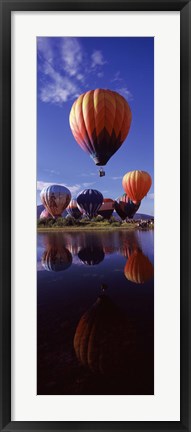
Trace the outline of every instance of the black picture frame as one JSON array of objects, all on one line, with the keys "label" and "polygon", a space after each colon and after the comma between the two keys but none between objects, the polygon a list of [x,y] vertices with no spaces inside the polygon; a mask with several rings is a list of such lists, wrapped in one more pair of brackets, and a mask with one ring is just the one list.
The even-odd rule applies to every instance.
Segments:
[{"label": "black picture frame", "polygon": [[[114,0],[81,1],[49,0],[0,0],[0,29],[1,35],[0,56],[0,115],[1,119],[0,160],[1,167],[0,196],[0,229],[1,235],[0,260],[1,264],[0,275],[1,279],[0,290],[0,306],[1,310],[0,331],[1,335],[0,358],[0,374],[1,378],[0,393],[0,427],[1,431],[78,431],[90,430],[95,431],[123,430],[132,431],[191,431],[191,411],[190,407],[191,371],[190,317],[191,313],[190,294],[191,265],[190,264],[191,232],[190,228],[191,214],[190,208],[191,204],[190,196],[191,184],[191,144],[190,147],[191,127],[189,122],[191,99],[191,1],[183,0],[124,0],[120,1]],[[141,11],[180,11],[181,75],[181,155],[180,159],[181,177],[181,200],[180,204],[181,210],[180,218],[181,222],[181,288],[180,292],[181,332],[180,346],[181,350],[181,375],[180,398],[181,403],[180,410],[180,422],[165,422],[161,421],[153,422],[146,421],[124,422],[102,422],[98,421],[86,422],[27,421],[11,422],[11,263],[11,131],[11,11],[66,11],[68,10],[79,11],[83,10],[94,11],[124,11],[128,10]]]}]

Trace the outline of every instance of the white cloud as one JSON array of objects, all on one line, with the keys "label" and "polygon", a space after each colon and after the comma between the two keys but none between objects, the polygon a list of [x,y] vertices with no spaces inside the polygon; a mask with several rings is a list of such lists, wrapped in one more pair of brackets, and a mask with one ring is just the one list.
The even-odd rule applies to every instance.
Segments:
[{"label": "white cloud", "polygon": [[[79,191],[89,187],[96,183],[94,182],[85,182],[81,184],[69,185],[66,183],[58,183],[56,182],[57,185],[63,186],[67,187],[70,191],[72,195],[74,195],[78,193]],[[40,191],[45,187],[52,186],[50,185],[55,184],[52,182],[40,181],[37,181],[37,190]]]},{"label": "white cloud", "polygon": [[[76,47],[77,42],[76,39],[71,38],[72,42],[71,43],[70,38],[63,38],[63,46],[58,45],[58,49],[61,51],[60,55],[53,55],[54,51],[52,44],[53,43],[50,39],[43,37],[45,38],[38,38],[38,54],[41,60],[40,67],[41,71],[43,75],[43,78],[40,84],[40,90],[39,94],[40,98],[43,102],[47,102],[60,105],[69,100],[78,97],[81,92],[79,85],[79,79],[82,79],[82,75],[79,74],[78,80],[71,79],[71,75],[75,75],[77,66],[79,62],[79,56],[75,56],[76,49],[75,47],[72,56],[67,54],[68,46],[72,44]],[[65,74],[61,67],[62,63],[58,63],[58,58],[61,58],[64,63],[66,71]]]},{"label": "white cloud", "polygon": [[[98,50],[94,50],[90,56],[84,50],[79,39],[72,37],[68,37],[58,38],[56,42],[55,42],[54,38],[39,37],[37,42],[38,50],[38,67],[40,74],[39,76],[38,87],[39,96],[42,102],[49,103],[62,106],[66,102],[76,98],[90,87],[89,81],[91,74],[95,80],[95,74],[100,80],[104,77],[103,67],[107,62],[104,57],[102,51]],[[121,85],[123,91],[127,91],[124,86]],[[131,95],[128,92],[128,97]]]},{"label": "white cloud", "polygon": [[110,178],[113,180],[117,180],[122,179],[122,176],[115,176]]},{"label": "white cloud", "polygon": [[95,182],[86,182],[82,184],[82,186],[87,187],[91,186],[95,184]]},{"label": "white cloud", "polygon": [[44,169],[45,172],[47,172],[52,175],[54,174],[55,175],[60,175],[60,172],[56,170],[50,169]]},{"label": "white cloud", "polygon": [[98,50],[96,50],[92,53],[91,58],[92,62],[91,65],[92,68],[96,68],[94,67],[105,65],[103,64],[107,63],[104,59],[102,52]]},{"label": "white cloud", "polygon": [[[63,183],[55,183],[58,185],[67,187],[70,191],[71,193],[75,195],[75,194],[81,190],[82,186],[79,184],[72,185],[68,185]],[[45,187],[51,186],[53,184],[52,182],[38,181],[37,182],[37,190],[40,191]]]},{"label": "white cloud", "polygon": [[154,193],[149,193],[148,195],[147,193],[147,198],[151,200],[154,200]]},{"label": "white cloud", "polygon": [[123,80],[120,75],[120,71],[117,71],[115,74],[113,79],[111,79],[111,82],[119,82],[123,81]]},{"label": "white cloud", "polygon": [[78,80],[79,78],[80,80],[79,75],[81,76],[82,75],[78,73],[82,63],[83,59],[83,52],[80,44],[76,38],[69,37],[67,38],[63,38],[62,43],[62,55],[63,67],[66,72],[71,76],[74,76],[78,74]]},{"label": "white cloud", "polygon": [[49,42],[48,38],[44,37],[38,37],[37,40],[38,54],[42,56],[50,63],[52,63],[53,59],[53,51],[50,43]]},{"label": "white cloud", "polygon": [[51,82],[47,84],[42,87],[40,93],[40,97],[43,102],[48,102],[60,105],[64,102],[68,101],[72,98],[78,97],[80,93],[78,86],[69,79],[65,77],[62,78],[59,74],[55,74],[55,77],[51,76],[50,75],[51,81]]},{"label": "white cloud", "polygon": [[97,176],[98,174],[94,172],[89,172],[91,173],[84,173],[80,174],[80,177],[84,177]]},{"label": "white cloud", "polygon": [[129,91],[127,87],[120,87],[122,88],[117,88],[116,91],[126,98],[128,101],[133,100],[133,96],[131,92]]}]

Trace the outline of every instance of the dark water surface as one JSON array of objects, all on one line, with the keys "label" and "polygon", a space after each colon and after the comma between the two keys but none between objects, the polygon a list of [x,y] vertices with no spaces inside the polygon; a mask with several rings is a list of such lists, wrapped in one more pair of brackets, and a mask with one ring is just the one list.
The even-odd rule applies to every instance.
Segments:
[{"label": "dark water surface", "polygon": [[38,292],[37,319],[37,339],[38,343],[37,356],[37,393],[43,395],[83,395],[154,394],[154,267],[154,234],[153,230],[143,231],[127,231],[117,230],[113,232],[109,231],[50,233],[38,233],[38,268],[37,287]]}]

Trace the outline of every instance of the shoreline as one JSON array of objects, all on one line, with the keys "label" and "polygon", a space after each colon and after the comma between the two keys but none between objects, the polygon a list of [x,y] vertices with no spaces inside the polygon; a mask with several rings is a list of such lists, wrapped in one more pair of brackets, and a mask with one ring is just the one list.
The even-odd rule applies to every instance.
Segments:
[{"label": "shoreline", "polygon": [[132,226],[109,227],[95,227],[91,226],[77,227],[68,226],[64,227],[49,227],[37,228],[37,233],[44,232],[70,232],[74,231],[75,232],[94,231],[110,231],[123,230],[130,231],[134,230],[147,231],[153,230],[154,232],[154,227],[140,228],[142,227],[130,225]]}]

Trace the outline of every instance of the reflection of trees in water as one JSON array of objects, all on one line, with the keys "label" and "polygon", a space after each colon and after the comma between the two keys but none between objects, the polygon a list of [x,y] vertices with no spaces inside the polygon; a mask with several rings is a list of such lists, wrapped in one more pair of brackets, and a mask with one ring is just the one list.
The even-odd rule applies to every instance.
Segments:
[{"label": "reflection of trees in water", "polygon": [[70,267],[72,263],[72,256],[68,249],[64,246],[63,242],[58,233],[51,233],[49,234],[44,236],[43,240],[44,240],[45,251],[44,252],[42,256],[42,265],[46,270],[51,271],[63,271]]},{"label": "reflection of trees in water", "polygon": [[133,363],[135,351],[135,344],[136,334],[133,326],[121,310],[113,303],[109,297],[105,295],[101,295],[90,309],[81,317],[76,330],[74,340],[74,347],[76,355],[82,365],[89,368],[92,372],[107,375],[121,375]]},{"label": "reflection of trees in water", "polygon": [[127,233],[126,233],[122,231],[119,233],[120,241],[119,239],[120,245],[120,251],[123,256],[127,258],[129,257],[134,250],[140,248],[140,246],[137,231],[130,231]]}]

